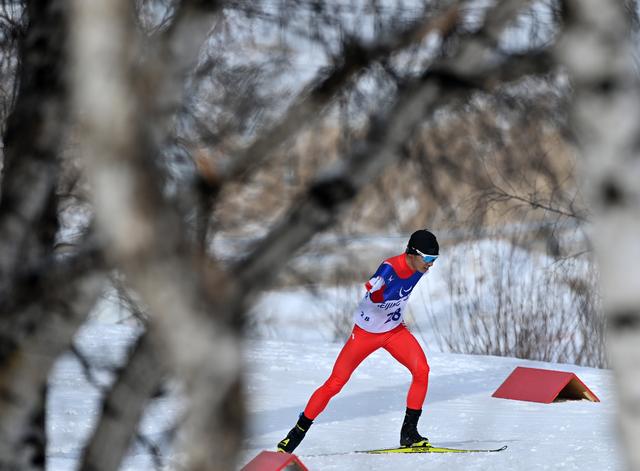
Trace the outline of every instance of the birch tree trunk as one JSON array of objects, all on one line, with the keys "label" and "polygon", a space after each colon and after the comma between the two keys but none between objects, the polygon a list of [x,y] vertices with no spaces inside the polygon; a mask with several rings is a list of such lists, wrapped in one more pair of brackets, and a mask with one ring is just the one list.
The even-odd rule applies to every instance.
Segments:
[{"label": "birch tree trunk", "polygon": [[[157,169],[158,143],[154,136],[164,136],[166,120],[154,114],[161,99],[172,101],[176,94],[170,64],[188,68],[188,58],[197,59],[198,47],[192,39],[204,40],[207,29],[212,26],[216,3],[208,1],[185,2],[187,10],[179,17],[187,19],[189,28],[177,28],[184,37],[176,37],[176,56],[146,57],[145,70],[136,70],[134,63],[137,38],[130,2],[125,0],[79,0],[74,3],[75,35],[74,42],[74,94],[77,116],[83,127],[82,152],[92,186],[98,227],[105,236],[109,256],[124,271],[128,281],[149,308],[152,322],[162,337],[163,350],[157,353],[166,356],[169,370],[184,381],[189,405],[183,448],[188,458],[185,466],[189,469],[207,471],[232,469],[242,433],[242,401],[238,394],[241,369],[239,333],[221,321],[225,298],[230,295],[227,281],[220,275],[207,278],[207,265],[191,246],[176,208],[167,201],[162,192],[162,177]],[[116,451],[117,459],[96,464],[92,455],[85,456],[85,469],[109,469],[116,465],[125,450],[121,443]],[[163,80],[169,74],[169,84]]]},{"label": "birch tree trunk", "polygon": [[630,470],[640,470],[640,357],[640,195],[640,105],[640,83],[631,50],[631,18],[622,1],[604,2],[597,0],[566,0],[562,6],[566,29],[557,49],[558,60],[569,68],[573,89],[573,99],[570,111],[571,124],[582,156],[584,191],[588,197],[592,214],[592,237],[596,259],[599,266],[604,307],[608,323],[608,349],[616,380],[620,408],[618,422]]},{"label": "birch tree trunk", "polygon": [[[46,435],[45,430],[46,378],[53,360],[38,358],[49,346],[29,345],[38,335],[38,330],[52,313],[45,304],[44,286],[37,287],[27,279],[53,255],[54,237],[58,227],[55,188],[59,165],[57,161],[64,128],[67,92],[66,81],[63,75],[66,64],[67,13],[65,0],[46,2],[33,0],[25,3],[27,26],[19,41],[20,65],[17,78],[18,88],[15,106],[8,118],[4,140],[4,157],[0,201],[0,468],[43,470],[45,465]],[[27,292],[30,299],[39,299],[36,303],[14,302]]]}]

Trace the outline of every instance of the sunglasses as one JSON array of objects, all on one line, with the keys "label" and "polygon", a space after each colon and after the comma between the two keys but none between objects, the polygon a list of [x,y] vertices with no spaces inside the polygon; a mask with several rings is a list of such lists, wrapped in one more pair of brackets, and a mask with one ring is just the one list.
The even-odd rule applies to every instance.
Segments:
[{"label": "sunglasses", "polygon": [[426,263],[433,263],[438,257],[438,255],[430,255],[423,253],[418,250],[414,248],[415,251],[421,256],[423,261]]}]

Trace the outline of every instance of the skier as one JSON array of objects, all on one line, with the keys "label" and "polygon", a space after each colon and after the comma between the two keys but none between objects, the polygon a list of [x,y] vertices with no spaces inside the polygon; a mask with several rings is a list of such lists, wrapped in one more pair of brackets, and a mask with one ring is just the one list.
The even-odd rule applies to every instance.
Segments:
[{"label": "skier", "polygon": [[409,369],[412,375],[412,382],[408,392],[406,412],[400,434],[401,447],[429,445],[429,440],[418,433],[417,424],[422,411],[422,406],[427,393],[429,368],[425,354],[417,341],[403,323],[403,311],[411,292],[422,276],[433,264],[440,252],[436,236],[427,230],[418,230],[411,235],[405,253],[389,258],[382,263],[373,276],[365,285],[366,293],[354,314],[354,327],[350,336],[337,358],[330,376],[325,383],[313,393],[295,425],[277,446],[279,451],[290,453],[298,446],[316,417],[324,410],[331,398],[340,391],[358,365],[375,350],[383,348],[402,364]]}]

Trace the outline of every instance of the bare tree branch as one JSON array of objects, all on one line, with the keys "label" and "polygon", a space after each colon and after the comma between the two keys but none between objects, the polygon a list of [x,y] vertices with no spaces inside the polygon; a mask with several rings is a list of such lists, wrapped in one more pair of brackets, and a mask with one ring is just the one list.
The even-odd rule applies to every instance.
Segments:
[{"label": "bare tree branch", "polygon": [[574,219],[583,222],[587,221],[586,217],[580,212],[574,210],[570,207],[566,209],[556,205],[552,204],[552,202],[543,198],[535,193],[530,193],[524,196],[505,189],[494,183],[492,187],[483,193],[483,200],[489,203],[497,201],[516,201],[535,209],[539,209],[562,216]]},{"label": "bare tree branch", "polygon": [[[487,89],[534,72],[547,74],[552,64],[551,58],[547,53],[541,52],[532,56],[513,56],[505,63],[478,64],[472,71],[457,66],[458,62],[465,60],[470,50],[479,45],[478,38],[486,37],[487,31],[483,30],[461,39],[459,54],[446,59],[443,65],[436,63],[420,81],[406,85],[401,90],[394,106],[386,115],[374,118],[365,141],[354,145],[352,153],[342,162],[330,169],[313,183],[300,203],[294,206],[273,230],[259,243],[248,257],[237,264],[234,270],[246,286],[257,286],[278,263],[313,237],[317,233],[334,223],[341,208],[356,195],[361,188],[372,181],[384,167],[398,158],[398,150],[412,134],[416,126],[441,105],[456,99],[463,99],[476,89]],[[500,22],[491,23],[488,30],[495,35],[499,27],[503,28],[508,24],[507,17],[500,14],[502,3],[487,15],[495,13]],[[511,11],[512,6],[512,2],[506,2]]]},{"label": "bare tree branch", "polygon": [[389,37],[383,37],[371,44],[366,45],[353,40],[345,44],[343,52],[329,73],[322,71],[291,105],[280,120],[268,129],[262,132],[258,138],[238,155],[234,155],[228,166],[208,175],[211,186],[218,187],[223,183],[244,178],[256,168],[273,152],[306,127],[312,126],[322,115],[323,110],[343,87],[359,72],[376,62],[387,58],[394,53],[424,39],[428,34],[436,34],[445,37],[452,33],[456,27],[460,11],[459,3],[455,3],[442,11],[436,11],[433,15],[419,20],[403,31]]},{"label": "bare tree branch", "polygon": [[88,445],[85,449],[80,469],[86,471],[105,471],[118,469],[127,450],[134,437],[145,406],[152,395],[158,388],[166,372],[159,357],[162,350],[154,346],[154,336],[152,332],[148,331],[137,340],[136,345],[125,366],[105,398],[99,424],[94,431]]}]

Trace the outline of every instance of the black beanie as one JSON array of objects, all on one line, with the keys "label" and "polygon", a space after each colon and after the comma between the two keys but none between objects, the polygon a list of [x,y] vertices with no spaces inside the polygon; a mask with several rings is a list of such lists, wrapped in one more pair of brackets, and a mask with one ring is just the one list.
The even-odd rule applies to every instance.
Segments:
[{"label": "black beanie", "polygon": [[417,254],[416,249],[424,254],[431,255],[439,255],[439,245],[434,234],[424,228],[415,232],[411,235],[408,243],[406,252],[410,254]]}]

